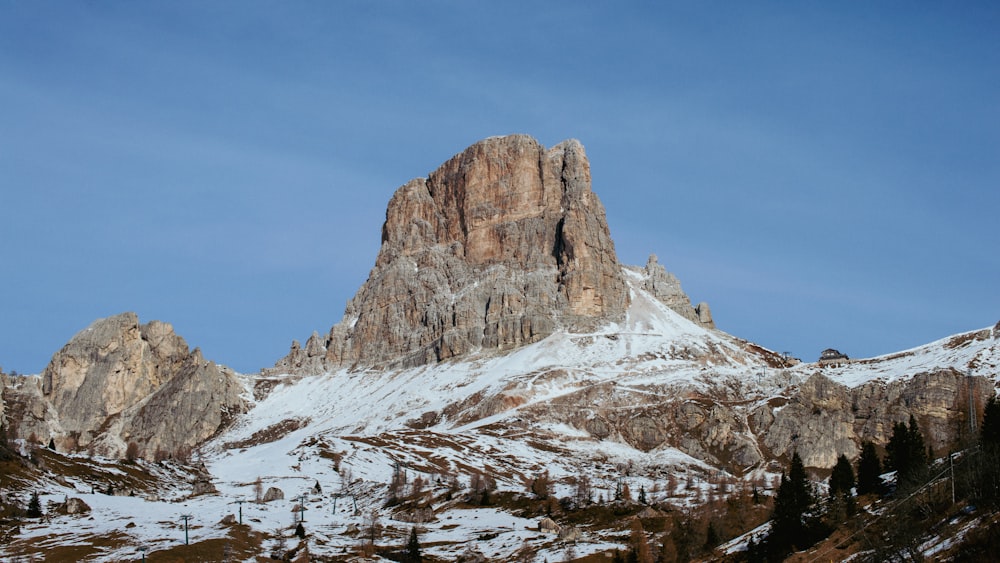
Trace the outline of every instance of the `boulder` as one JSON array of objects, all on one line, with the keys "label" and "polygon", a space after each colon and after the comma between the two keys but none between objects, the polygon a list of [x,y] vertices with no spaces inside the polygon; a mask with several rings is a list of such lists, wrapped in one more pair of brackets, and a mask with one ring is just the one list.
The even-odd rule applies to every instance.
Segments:
[{"label": "boulder", "polygon": [[214,484],[208,479],[198,479],[193,484],[193,490],[191,495],[195,496],[203,494],[213,494],[218,492],[218,491]]},{"label": "boulder", "polygon": [[538,525],[539,531],[548,533],[559,534],[561,527],[555,522],[550,518],[546,517],[541,520]]},{"label": "boulder", "polygon": [[558,535],[559,539],[565,542],[576,542],[583,539],[582,531],[578,528],[573,526],[567,526],[560,528]]},{"label": "boulder", "polygon": [[280,488],[274,487],[272,486],[267,489],[263,497],[263,502],[267,503],[276,500],[282,500],[285,498],[284,493]]},{"label": "boulder", "polygon": [[63,508],[62,512],[69,515],[85,514],[90,513],[91,509],[82,499],[74,497],[67,499],[62,508]]}]

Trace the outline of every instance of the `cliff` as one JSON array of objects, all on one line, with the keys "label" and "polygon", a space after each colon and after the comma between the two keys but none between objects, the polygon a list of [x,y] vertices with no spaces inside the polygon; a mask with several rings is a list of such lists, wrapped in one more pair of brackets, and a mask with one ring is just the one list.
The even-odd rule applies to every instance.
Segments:
[{"label": "cliff", "polygon": [[[507,350],[542,340],[558,329],[587,330],[622,318],[631,296],[611,238],[603,206],[591,188],[590,166],[583,145],[572,139],[548,149],[524,134],[484,139],[455,156],[425,178],[414,179],[398,189],[388,203],[378,256],[367,280],[347,305],[343,319],[324,336],[314,333],[304,347],[294,342],[289,354],[277,363],[271,373],[319,373],[342,367],[404,367],[428,364],[479,351]],[[715,327],[706,303],[693,308],[678,281],[653,259],[645,270],[655,296],[691,320],[707,327]]]},{"label": "cliff", "polygon": [[169,324],[156,321],[141,325],[133,312],[98,320],[76,335],[54,356],[40,377],[22,378],[6,391],[5,401],[16,416],[11,417],[13,434],[46,442],[51,439],[58,449],[69,451],[85,449],[113,457],[123,456],[130,442],[136,442],[140,455],[151,458],[158,452],[172,454],[196,446],[226,426],[231,417],[247,409],[241,395],[243,388],[234,373],[204,359],[198,349],[191,350]]}]

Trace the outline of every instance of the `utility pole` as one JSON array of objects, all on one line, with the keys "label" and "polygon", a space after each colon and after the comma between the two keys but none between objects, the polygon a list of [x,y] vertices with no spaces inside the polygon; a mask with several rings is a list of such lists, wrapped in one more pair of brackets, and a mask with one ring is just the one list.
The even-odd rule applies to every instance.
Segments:
[{"label": "utility pole", "polygon": [[242,498],[236,501],[238,503],[239,507],[239,524],[241,525],[243,524],[242,519],[242,504],[246,501]]},{"label": "utility pole", "polygon": [[188,527],[188,523],[189,519],[193,517],[192,515],[188,514],[184,514],[180,516],[184,520],[185,538],[185,545],[189,545]]},{"label": "utility pole", "polygon": [[954,505],[956,501],[955,485],[954,466],[954,453],[949,455],[951,478],[951,487],[952,505]]},{"label": "utility pole", "polygon": [[306,495],[302,494],[299,498],[300,504],[300,523],[304,522],[304,515]]},{"label": "utility pole", "polygon": [[147,549],[145,546],[141,546],[137,548],[140,553],[142,558],[142,562],[145,563],[146,559],[145,557],[145,553]]},{"label": "utility pole", "polygon": [[967,378],[969,397],[969,415],[971,436],[975,436],[977,424],[976,417],[976,411],[974,397],[974,382],[971,370],[967,370]]}]

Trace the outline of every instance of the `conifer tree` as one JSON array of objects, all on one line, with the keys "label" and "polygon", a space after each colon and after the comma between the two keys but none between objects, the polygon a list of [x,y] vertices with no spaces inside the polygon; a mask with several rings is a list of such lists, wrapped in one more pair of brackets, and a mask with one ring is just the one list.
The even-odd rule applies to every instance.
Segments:
[{"label": "conifer tree", "polygon": [[795,547],[804,547],[810,543],[807,538],[810,536],[806,521],[808,514],[812,507],[814,500],[801,457],[795,452],[793,454],[788,474],[782,476],[781,484],[776,494],[771,530],[767,539],[769,555],[780,556],[789,552]]},{"label": "conifer tree", "polygon": [[844,495],[850,495],[850,491],[855,485],[855,477],[853,469],[845,454],[839,455],[829,480],[829,492],[831,499],[839,494]]},{"label": "conifer tree", "polygon": [[406,561],[410,563],[421,563],[422,561],[421,549],[417,534],[416,527],[412,527],[406,550]]},{"label": "conifer tree", "polygon": [[974,485],[970,488],[977,492],[976,497],[977,502],[985,506],[1000,507],[1000,403],[994,395],[985,404],[979,442],[981,450],[974,459],[971,468],[967,471],[975,477],[968,479]]},{"label": "conifer tree", "polygon": [[39,496],[37,492],[33,492],[30,498],[26,512],[26,516],[30,518],[39,518],[43,515]]},{"label": "conifer tree", "polygon": [[980,437],[980,445],[985,449],[1000,449],[1000,403],[994,394],[987,402],[984,408]]},{"label": "conifer tree", "polygon": [[881,477],[882,469],[880,460],[874,445],[871,441],[864,441],[862,444],[862,451],[858,462],[857,481],[857,490],[858,494],[881,493]]},{"label": "conifer tree", "polygon": [[710,551],[716,547],[720,542],[719,535],[713,523],[710,521],[707,528],[706,533],[706,538],[704,548],[706,551]]},{"label": "conifer tree", "polygon": [[887,453],[886,464],[888,468],[897,472],[897,484],[905,486],[909,482],[920,476],[927,466],[926,450],[922,436],[914,418],[911,414],[908,425],[898,421],[893,428],[893,434],[886,447]]}]

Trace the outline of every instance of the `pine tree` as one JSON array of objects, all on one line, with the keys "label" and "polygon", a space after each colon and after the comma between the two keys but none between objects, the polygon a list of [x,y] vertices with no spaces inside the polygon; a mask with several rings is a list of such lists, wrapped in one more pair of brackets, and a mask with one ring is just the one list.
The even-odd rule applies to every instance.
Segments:
[{"label": "pine tree", "polygon": [[406,561],[410,563],[421,563],[422,561],[421,549],[417,534],[416,527],[412,527],[406,550]]},{"label": "pine tree", "polygon": [[845,454],[839,455],[829,480],[829,493],[831,498],[835,497],[838,493],[849,497],[851,489],[855,486],[855,477],[853,469]]},{"label": "pine tree", "polygon": [[704,547],[706,551],[710,551],[714,549],[721,541],[714,525],[712,522],[709,522],[706,532],[706,538],[705,542]]},{"label": "pine tree", "polygon": [[1000,506],[1000,403],[995,395],[987,401],[984,410],[979,442],[981,450],[978,456],[973,459],[972,468],[968,471],[975,476],[972,480],[976,485],[972,488],[978,492],[977,503],[987,506],[994,507]]},{"label": "pine tree", "polygon": [[893,427],[893,433],[886,447],[887,453],[886,464],[888,468],[897,472],[897,484],[903,486],[917,478],[923,473],[927,465],[926,450],[922,436],[914,418],[911,414],[908,425],[898,421]]},{"label": "pine tree", "polygon": [[39,497],[37,492],[33,492],[30,498],[27,509],[26,516],[30,518],[39,518],[43,515]]},{"label": "pine tree", "polygon": [[1000,403],[994,394],[987,402],[984,408],[980,437],[980,445],[985,449],[1000,449]]},{"label": "pine tree", "polygon": [[929,446],[925,445],[924,439],[918,427],[914,416],[912,414],[909,419],[907,430],[907,441],[911,449],[911,453],[913,465],[913,470],[918,472],[924,470],[932,458],[932,450]]},{"label": "pine tree", "polygon": [[767,540],[769,552],[777,554],[785,554],[796,546],[805,548],[808,535],[805,519],[814,502],[805,470],[800,456],[795,452],[792,457],[789,473],[782,476],[781,484],[776,494],[771,530]]},{"label": "pine tree", "polygon": [[862,451],[858,462],[857,481],[857,494],[881,493],[882,484],[880,476],[882,472],[881,463],[873,442],[865,441],[862,444]]}]

